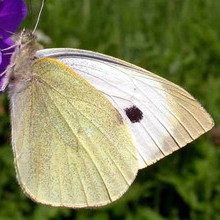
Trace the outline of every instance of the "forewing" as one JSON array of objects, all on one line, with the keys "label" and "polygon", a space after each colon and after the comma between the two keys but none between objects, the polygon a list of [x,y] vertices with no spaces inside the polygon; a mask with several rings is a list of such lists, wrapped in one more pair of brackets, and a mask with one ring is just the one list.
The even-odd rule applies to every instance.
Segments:
[{"label": "forewing", "polygon": [[[42,57],[53,57],[63,62],[76,71],[84,78],[104,94],[120,113],[129,126],[135,141],[138,152],[139,168],[143,168],[153,163],[197,138],[202,134],[211,129],[213,125],[213,121],[209,114],[204,109],[190,94],[180,87],[148,71],[118,59],[97,53],[83,50],[65,49],[46,49],[38,52],[37,56]],[[137,122],[132,122],[128,117],[125,111],[133,106],[137,107],[143,113],[143,117]]]},{"label": "forewing", "polygon": [[24,191],[33,199],[41,203],[55,206],[76,207],[90,207],[101,206],[111,202],[117,199],[124,193],[135,178],[138,168],[137,153],[129,129],[124,123],[120,114],[103,95],[69,68],[54,60],[45,58],[38,60],[33,66],[33,71],[34,75],[29,87],[21,92],[12,94],[10,98],[11,102],[12,140],[14,154],[18,180]]}]

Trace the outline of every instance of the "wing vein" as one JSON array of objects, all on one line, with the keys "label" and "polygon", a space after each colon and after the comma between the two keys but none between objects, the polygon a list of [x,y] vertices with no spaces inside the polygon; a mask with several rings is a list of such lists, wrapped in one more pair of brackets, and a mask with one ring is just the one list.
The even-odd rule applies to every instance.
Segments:
[{"label": "wing vein", "polygon": [[[173,115],[182,126],[188,134],[191,139],[194,140],[194,139],[191,135],[187,128],[183,125],[182,124],[180,120],[180,119],[177,118],[169,109],[170,108],[168,108],[161,102],[162,105]],[[152,88],[154,92],[163,97],[155,88],[156,87],[150,87]],[[181,104],[179,102],[175,102],[179,105]],[[185,102],[187,101],[180,99],[181,100]],[[180,97],[176,96],[174,97],[178,98]],[[142,94],[144,94],[143,91]],[[198,123],[200,122],[198,121],[197,121]],[[139,81],[138,78],[137,80]],[[181,106],[183,107],[182,104]],[[186,110],[185,107],[184,109]]]},{"label": "wing vein", "polygon": [[[109,200],[112,201],[112,199],[110,193],[104,180],[97,166],[97,165],[92,157],[82,142],[78,139],[77,139],[82,145],[84,150],[90,158],[93,163],[94,164],[97,171],[102,181],[103,182],[107,192],[108,196],[109,196]],[[76,111],[83,116],[93,124],[103,135],[107,137],[97,126],[93,123],[83,114],[79,111]],[[56,105],[54,101],[54,105],[62,116],[63,116],[59,109]],[[44,91],[48,94],[48,97],[50,97],[51,101],[52,99],[48,92],[47,91],[47,90]],[[76,110],[74,106],[67,100],[72,107]],[[60,95],[64,96],[56,90],[54,91],[58,92]],[[68,122],[65,120],[68,126],[69,126]],[[72,130],[74,135],[77,136],[74,133],[74,131]],[[110,141],[108,137],[107,139],[109,141]],[[66,118],[64,117],[63,117],[64,119]],[[71,126],[70,128],[72,129]],[[111,141],[110,143],[112,143]]]},{"label": "wing vein", "polygon": [[[80,111],[77,110],[71,102],[69,102],[68,98],[67,100],[65,96],[53,87],[47,83],[47,82],[43,80],[47,86],[51,88],[65,98],[68,102],[75,110],[76,111],[80,114],[85,118],[97,128],[97,130],[98,130],[108,139],[110,143],[114,145],[114,143],[115,142],[111,141],[111,138],[107,137],[109,136],[107,135],[96,125],[87,117]],[[136,154],[135,156],[128,148],[126,148],[134,158],[136,158]],[[96,107],[95,104],[94,106]]]},{"label": "wing vein", "polygon": [[185,107],[185,106],[180,103],[177,104],[179,105],[184,109],[186,110],[184,111],[187,111],[194,119],[202,129],[202,130],[206,131],[206,130],[199,120],[198,120],[190,110],[186,108]]},{"label": "wing vein", "polygon": [[[173,91],[174,91],[180,95],[192,101],[196,101],[195,100],[194,98],[189,96],[185,94],[186,92],[180,87],[172,83],[165,82],[168,80],[156,80],[156,77],[148,76],[142,73],[138,73],[140,74],[138,77],[131,73],[129,78],[134,78],[139,81],[141,80],[137,77],[145,78],[147,79],[155,82],[155,81],[162,84],[167,85],[175,89]],[[106,81],[100,78],[95,76],[95,75],[90,74],[87,72],[80,69],[75,68],[75,66],[84,67],[83,65],[75,64],[74,67],[78,72],[84,72],[86,74],[99,79],[106,82],[107,83]],[[151,87],[155,87],[155,88],[168,93],[171,95],[173,95],[172,90],[171,89],[171,93],[167,87],[167,90],[154,86],[150,85],[150,84],[145,82],[145,84],[146,84]],[[115,69],[120,72],[124,74],[122,75],[128,76],[119,68],[114,67],[116,66],[111,65],[111,68]],[[87,69],[95,70],[100,72],[100,70],[94,67],[92,68],[87,66]],[[106,63],[102,62],[100,62],[104,64]],[[157,76],[160,78],[162,77]],[[185,93],[182,93],[183,91]],[[182,92],[180,92],[181,90]]]},{"label": "wing vein", "polygon": [[[139,157],[140,156],[147,166],[149,165],[146,160],[142,155],[143,152],[142,152],[140,148],[136,148],[138,152]],[[123,112],[125,111],[123,110],[122,109],[119,105],[117,105],[117,102],[112,98],[115,96],[110,96],[107,94],[106,93],[107,97],[108,95],[109,97],[115,104],[115,106],[116,104],[122,113]],[[118,98],[120,98],[119,96]]]}]

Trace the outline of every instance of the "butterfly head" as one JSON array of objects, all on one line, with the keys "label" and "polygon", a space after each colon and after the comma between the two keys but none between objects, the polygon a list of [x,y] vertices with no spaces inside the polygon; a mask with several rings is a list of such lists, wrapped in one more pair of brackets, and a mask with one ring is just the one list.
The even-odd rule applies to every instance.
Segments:
[{"label": "butterfly head", "polygon": [[37,51],[38,50],[42,48],[40,44],[37,43],[37,37],[30,31],[23,29],[20,34],[18,34],[15,38],[15,48],[11,61],[11,65],[18,65],[22,63],[26,62],[30,60],[33,60],[35,55]]}]

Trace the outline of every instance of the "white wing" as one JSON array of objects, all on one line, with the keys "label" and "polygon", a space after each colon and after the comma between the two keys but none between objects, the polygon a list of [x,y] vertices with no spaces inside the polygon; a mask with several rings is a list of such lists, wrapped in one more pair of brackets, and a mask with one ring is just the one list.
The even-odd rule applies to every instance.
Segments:
[{"label": "white wing", "polygon": [[146,70],[121,60],[108,56],[90,51],[71,49],[47,49],[38,51],[37,57],[52,57],[58,59],[73,69],[105,95],[108,99],[121,114],[132,132],[135,141],[139,156],[139,168],[143,168],[153,163],[167,155],[191,142],[202,134],[209,130],[213,127],[213,120],[205,110],[190,94],[180,87]]}]

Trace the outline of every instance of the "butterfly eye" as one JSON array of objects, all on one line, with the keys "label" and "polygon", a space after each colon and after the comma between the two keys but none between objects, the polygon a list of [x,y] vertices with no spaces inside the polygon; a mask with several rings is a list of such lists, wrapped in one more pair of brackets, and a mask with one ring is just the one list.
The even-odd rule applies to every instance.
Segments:
[{"label": "butterfly eye", "polygon": [[36,38],[31,32],[24,31],[24,32],[21,39],[21,43],[22,45],[27,44],[32,41],[32,40]]},{"label": "butterfly eye", "polygon": [[10,84],[14,84],[16,82],[16,78],[13,74],[10,78]]},{"label": "butterfly eye", "polygon": [[24,44],[28,42],[30,38],[28,37],[30,36],[24,36],[22,39],[21,43]]},{"label": "butterfly eye", "polygon": [[127,116],[130,120],[132,123],[140,122],[141,121],[143,117],[143,113],[142,112],[139,108],[134,105],[130,107],[125,109],[124,110]]}]

